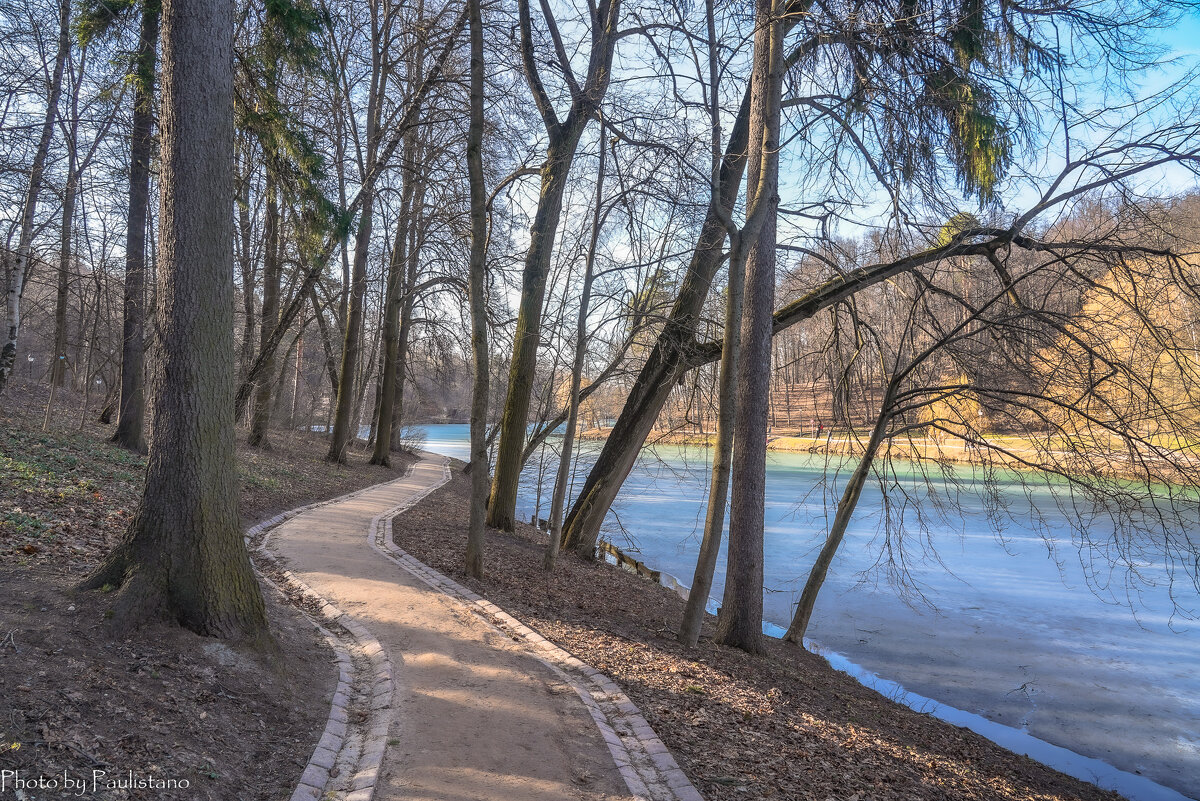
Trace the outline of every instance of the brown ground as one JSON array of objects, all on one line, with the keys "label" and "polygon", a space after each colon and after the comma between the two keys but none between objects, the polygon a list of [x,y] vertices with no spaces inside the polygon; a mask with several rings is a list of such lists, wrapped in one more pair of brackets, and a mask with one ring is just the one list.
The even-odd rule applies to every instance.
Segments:
[{"label": "brown ground", "polygon": [[[107,444],[111,428],[88,423],[78,431],[78,398],[63,392],[49,432],[41,432],[45,391],[18,384],[6,392],[0,412],[0,747],[0,771],[19,771],[25,780],[41,775],[59,782],[57,789],[25,791],[28,799],[73,797],[76,790],[64,791],[63,776],[88,782],[85,798],[250,801],[289,798],[325,723],[336,674],[327,645],[301,615],[267,587],[268,615],[280,651],[266,656],[243,653],[172,626],[153,625],[119,636],[107,627],[104,594],[75,594],[71,588],[120,537],[138,498],[145,460]],[[394,478],[398,471],[366,466],[362,455],[352,455],[349,467],[335,467],[322,461],[327,445],[320,439],[277,432],[273,451],[265,453],[239,448],[240,509],[247,524],[286,509]],[[129,770],[139,779],[188,781],[188,789],[135,788],[105,789],[105,780],[128,781]],[[108,771],[93,794],[92,771]],[[13,798],[10,776],[0,798]]]},{"label": "brown ground", "polygon": [[712,801],[749,798],[878,801],[907,799],[1077,799],[1084,801],[1118,798],[1001,748],[977,735],[895,704],[829,667],[823,659],[774,640],[761,658],[714,645],[706,635],[697,651],[684,651],[673,638],[682,612],[682,600],[666,589],[605,565],[589,564],[566,554],[550,578],[540,571],[543,535],[524,525],[512,536],[489,531],[484,582],[471,581],[460,568],[468,483],[457,470],[452,482],[394,521],[395,541],[415,556],[500,605],[550,639],[612,677],[629,694],[703,794]]}]

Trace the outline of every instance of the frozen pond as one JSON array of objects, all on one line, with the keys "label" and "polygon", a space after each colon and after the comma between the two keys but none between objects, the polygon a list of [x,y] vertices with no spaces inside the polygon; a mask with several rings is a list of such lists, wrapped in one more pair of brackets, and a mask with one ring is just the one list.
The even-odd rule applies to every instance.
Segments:
[{"label": "frozen pond", "polygon": [[[969,467],[952,479],[917,480],[913,466],[901,466],[885,503],[878,482],[869,483],[817,605],[808,635],[852,671],[856,665],[886,681],[879,689],[896,693],[895,682],[915,696],[918,707],[931,698],[951,711],[928,709],[968,726],[954,711],[992,721],[1133,774],[1111,775],[1083,760],[1071,771],[1144,801],[1200,797],[1200,623],[1173,615],[1164,567],[1150,559],[1138,562],[1140,581],[1130,586],[1126,572],[1099,572],[1072,542],[1071,520],[1083,520],[1088,537],[1101,549],[1111,546],[1112,522],[1060,503],[1047,488],[1023,488],[1016,478],[1002,480],[994,497],[984,497],[969,480]],[[645,454],[626,483],[606,524],[606,536],[623,548],[635,548],[647,563],[690,583],[703,520],[706,477],[705,450],[660,446]],[[768,466],[765,617],[785,628],[838,497],[837,464],[810,454],[770,453]],[[884,555],[901,544],[883,523],[885,514],[908,529],[902,551],[913,582],[907,604],[889,583]],[[465,458],[467,426],[428,426],[427,449]],[[534,460],[525,472],[518,512],[527,519],[535,512],[538,465]],[[1056,760],[1035,742],[1002,741],[1000,729],[986,736],[1045,761]],[[1175,585],[1176,600],[1194,613],[1200,610],[1195,588]],[[548,493],[555,459],[546,458],[543,497]],[[719,599],[724,577],[721,555],[712,595]],[[993,531],[1000,520],[1003,542]]]}]

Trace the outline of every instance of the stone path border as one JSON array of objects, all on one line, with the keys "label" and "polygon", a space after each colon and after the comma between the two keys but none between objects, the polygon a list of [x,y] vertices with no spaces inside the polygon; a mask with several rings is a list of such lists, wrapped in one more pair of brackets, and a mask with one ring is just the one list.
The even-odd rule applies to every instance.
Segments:
[{"label": "stone path border", "polygon": [[[351,777],[349,787],[332,795],[345,801],[372,801],[387,743],[395,676],[385,650],[371,632],[283,567],[268,548],[271,530],[287,520],[312,509],[348,500],[372,489],[377,485],[291,510],[251,527],[244,537],[254,556],[283,577],[278,581],[259,570],[272,586],[286,596],[288,590],[309,600],[318,611],[300,609],[331,645],[339,665],[339,678],[324,731],[290,801],[323,801],[328,798],[330,781],[344,772]],[[630,792],[639,801],[704,801],[636,706],[611,679],[548,640],[489,601],[411,556],[393,542],[392,519],[451,480],[448,458],[422,452],[422,460],[441,459],[442,477],[371,520],[366,537],[371,548],[432,588],[462,603],[495,629],[525,646],[526,650],[576,691],[594,720]],[[370,706],[367,730],[353,732],[348,713],[356,695]],[[395,482],[411,477],[413,466]]]},{"label": "stone path border", "polygon": [[[263,571],[259,571],[285,598],[288,590],[307,599],[319,609],[316,613],[299,608],[325,638],[335,653],[339,669],[339,677],[325,728],[292,796],[290,801],[324,801],[335,765],[350,777],[348,792],[335,794],[347,801],[371,801],[378,778],[391,721],[386,711],[390,708],[394,690],[394,674],[385,650],[369,630],[313,590],[279,563],[268,547],[271,530],[288,520],[310,510],[351,499],[379,486],[373,485],[335,498],[295,508],[260,523],[246,531],[245,540],[255,556],[278,571],[283,579],[278,583]],[[374,719],[365,731],[351,731],[349,712],[356,686],[369,689],[369,694],[361,691]],[[371,520],[372,531],[382,519],[390,519],[430,492],[429,487]],[[404,480],[412,474],[410,469],[393,481]]]},{"label": "stone path border", "polygon": [[[589,711],[631,793],[640,801],[705,801],[693,785],[637,707],[609,677],[575,657],[511,616],[501,608],[413,557],[394,542],[391,523],[397,512],[386,516],[381,527],[377,518],[372,523],[368,541],[372,548],[434,589],[461,602],[499,631],[524,645],[527,650],[575,690]],[[404,509],[451,480],[448,460],[442,456],[443,479],[406,505]]]}]

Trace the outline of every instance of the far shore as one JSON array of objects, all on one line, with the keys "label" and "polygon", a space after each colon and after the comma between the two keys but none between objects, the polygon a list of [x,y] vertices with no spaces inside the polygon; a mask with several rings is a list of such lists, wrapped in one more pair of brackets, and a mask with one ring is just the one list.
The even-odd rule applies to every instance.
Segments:
[{"label": "far shore", "polygon": [[[885,440],[877,457],[921,462],[952,463],[997,466],[1020,470],[1037,470],[1066,475],[1090,474],[1139,480],[1143,477],[1129,467],[1131,461],[1128,453],[1112,451],[1101,455],[1084,456],[1045,441],[1039,442],[1020,435],[999,433],[983,435],[977,440],[948,437],[909,437]],[[833,456],[862,457],[868,438],[867,430],[827,429],[815,435],[791,428],[767,434],[767,451],[787,453],[808,453]],[[646,442],[646,446],[665,445],[715,447],[716,433],[686,431],[652,431]],[[580,431],[579,439],[597,441],[607,440],[612,428],[599,427]],[[1160,480],[1173,471],[1160,461],[1161,475],[1155,478]],[[1147,457],[1142,461],[1147,464],[1154,460]],[[1199,454],[1191,453],[1191,458],[1200,458]]]}]

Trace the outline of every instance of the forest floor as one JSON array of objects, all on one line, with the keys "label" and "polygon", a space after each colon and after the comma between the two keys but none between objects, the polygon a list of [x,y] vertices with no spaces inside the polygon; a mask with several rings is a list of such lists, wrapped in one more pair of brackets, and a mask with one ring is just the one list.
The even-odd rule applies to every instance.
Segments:
[{"label": "forest floor", "polygon": [[[112,427],[87,423],[79,429],[79,397],[60,392],[47,432],[42,430],[47,390],[18,381],[7,390],[0,411],[0,771],[19,771],[22,778],[56,781],[57,789],[25,789],[25,799],[63,798],[276,801],[289,798],[324,726],[336,674],[331,650],[307,620],[269,587],[264,592],[277,651],[269,654],[245,652],[172,626],[151,625],[123,634],[110,630],[104,593],[77,593],[72,588],[120,538],[139,499],[145,459],[109,444]],[[240,512],[246,526],[282,511],[395,478],[401,471],[365,465],[365,455],[351,454],[349,466],[335,466],[323,461],[327,445],[321,438],[276,431],[269,452],[239,446]],[[188,782],[185,789],[106,787],[109,782],[128,783],[132,780]],[[0,798],[15,798],[10,775]],[[67,790],[64,779],[86,783]],[[105,772],[93,786],[94,771]]]},{"label": "forest floor", "polygon": [[545,534],[520,524],[515,535],[488,532],[485,580],[472,580],[460,567],[469,482],[456,467],[452,482],[395,519],[394,541],[415,557],[475,591],[616,681],[637,705],[699,790],[711,801],[751,798],[826,801],[868,801],[993,799],[1054,801],[1115,799],[1119,797],[1003,749],[976,734],[908,709],[866,688],[830,667],[822,658],[778,641],[767,641],[765,654],[756,656],[712,644],[711,617],[697,650],[685,650],[674,639],[684,605],[676,593],[605,564],[589,563],[567,553],[550,576],[540,569]]}]

